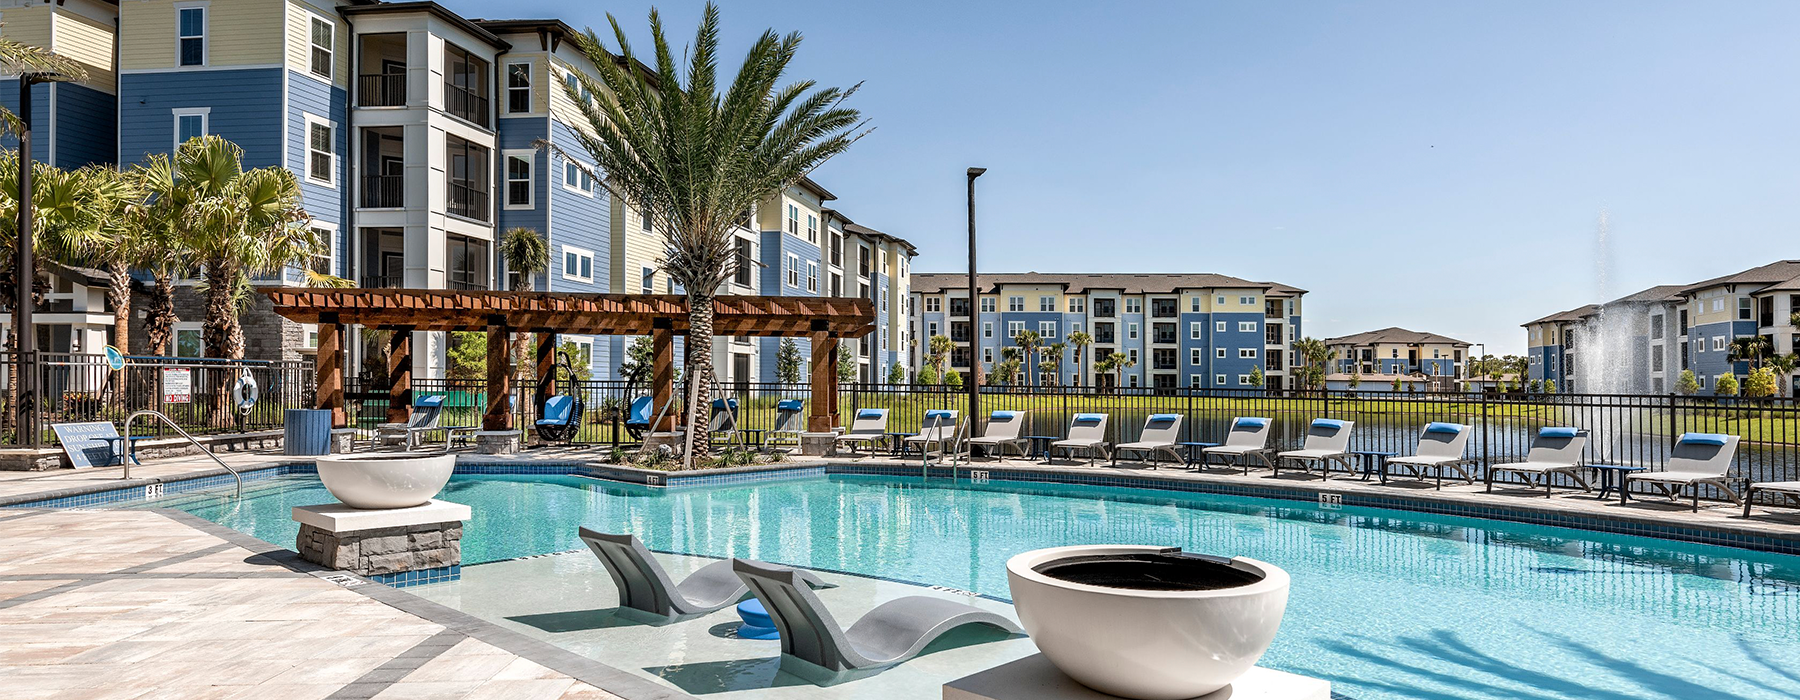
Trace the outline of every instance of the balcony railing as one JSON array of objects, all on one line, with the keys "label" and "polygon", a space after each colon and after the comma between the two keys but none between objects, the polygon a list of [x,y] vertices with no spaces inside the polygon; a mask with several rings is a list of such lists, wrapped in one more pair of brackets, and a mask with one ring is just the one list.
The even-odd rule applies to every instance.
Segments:
[{"label": "balcony railing", "polygon": [[395,175],[365,175],[362,179],[361,206],[365,208],[399,208],[404,206],[404,177]]},{"label": "balcony railing", "polygon": [[406,76],[403,72],[395,74],[370,74],[360,75],[358,79],[358,105],[368,107],[404,106],[407,101]]},{"label": "balcony railing", "polygon": [[484,222],[489,221],[490,215],[487,191],[476,188],[472,183],[451,180],[448,186],[448,213]]},{"label": "balcony railing", "polygon": [[470,291],[485,290],[489,289],[489,282],[484,271],[476,270],[449,270],[447,276],[446,285],[449,289]]},{"label": "balcony railing", "polygon": [[402,275],[371,275],[362,277],[361,286],[367,288],[400,288],[404,287],[404,280]]},{"label": "balcony railing", "polygon": [[445,82],[445,91],[446,111],[453,115],[485,128],[488,124],[489,98],[468,88]]}]

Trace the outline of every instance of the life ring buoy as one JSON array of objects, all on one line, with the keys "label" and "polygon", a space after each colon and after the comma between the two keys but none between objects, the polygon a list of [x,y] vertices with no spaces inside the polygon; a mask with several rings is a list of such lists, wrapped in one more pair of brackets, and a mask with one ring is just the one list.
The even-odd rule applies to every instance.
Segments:
[{"label": "life ring buoy", "polygon": [[260,388],[255,379],[250,374],[241,374],[232,389],[232,399],[240,412],[249,412],[259,400]]}]

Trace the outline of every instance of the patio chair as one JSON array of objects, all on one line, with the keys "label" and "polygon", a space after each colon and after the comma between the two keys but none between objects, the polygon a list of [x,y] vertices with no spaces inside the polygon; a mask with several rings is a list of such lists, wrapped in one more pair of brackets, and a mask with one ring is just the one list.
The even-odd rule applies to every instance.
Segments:
[{"label": "patio chair", "polygon": [[1174,462],[1182,462],[1183,458],[1177,449],[1184,418],[1181,414],[1153,414],[1148,417],[1137,441],[1116,445],[1113,450],[1113,461],[1115,465],[1122,454],[1128,452],[1139,453],[1148,457],[1152,468],[1156,468],[1158,454],[1167,453]]},{"label": "patio chair", "polygon": [[888,409],[864,408],[858,410],[850,428],[846,433],[836,436],[834,440],[834,446],[843,445],[849,446],[852,456],[857,454],[856,445],[868,445],[872,456],[879,444],[887,438],[887,429]]},{"label": "patio chair", "polygon": [[1243,473],[1247,475],[1250,467],[1247,457],[1255,457],[1263,462],[1264,466],[1274,468],[1269,455],[1274,451],[1267,446],[1272,423],[1271,419],[1263,417],[1235,417],[1223,444],[1217,446],[1201,448],[1201,462],[1204,467],[1211,456],[1216,455],[1235,458],[1243,468]]},{"label": "patio chair", "polygon": [[1278,477],[1282,460],[1288,460],[1298,465],[1303,472],[1310,472],[1315,464],[1318,468],[1322,480],[1328,480],[1332,464],[1337,464],[1347,472],[1353,471],[1348,450],[1351,433],[1354,426],[1354,421],[1321,418],[1312,420],[1300,450],[1294,450],[1277,453],[1273,465],[1274,477]]},{"label": "patio chair", "polygon": [[1074,459],[1077,450],[1086,452],[1091,466],[1096,454],[1110,459],[1109,443],[1105,440],[1108,418],[1108,414],[1092,413],[1076,413],[1073,418],[1066,438],[1059,441],[1052,442],[1047,450],[1046,459],[1052,458],[1058,449],[1068,452],[1070,459]]},{"label": "patio chair", "polygon": [[1473,431],[1470,425],[1439,422],[1432,422],[1425,426],[1413,455],[1392,457],[1386,461],[1386,466],[1404,468],[1414,479],[1423,479],[1424,471],[1429,469],[1435,472],[1437,489],[1441,489],[1445,469],[1454,469],[1470,486],[1475,481],[1474,460],[1465,456],[1466,448]]},{"label": "patio chair", "polygon": [[644,434],[650,431],[653,414],[654,398],[650,396],[637,396],[630,403],[624,425],[631,438],[635,440],[641,440]]},{"label": "patio chair", "polygon": [[959,411],[935,409],[926,411],[919,434],[905,438],[903,444],[908,447],[917,447],[923,455],[929,455],[934,444],[939,454],[944,454],[949,451],[961,449],[951,444],[957,439],[960,426]]},{"label": "patio chair", "polygon": [[1683,487],[1691,488],[1692,495],[1692,510],[1697,513],[1700,485],[1712,485],[1723,491],[1734,504],[1742,505],[1744,501],[1733,485],[1734,479],[1727,476],[1740,441],[1739,436],[1725,434],[1685,433],[1678,440],[1663,471],[1630,473],[1626,475],[1625,487],[1636,481],[1647,482],[1671,500],[1678,498]]},{"label": "patio chair", "polygon": [[535,428],[540,439],[549,442],[571,442],[579,429],[584,409],[583,403],[578,396],[560,394],[549,397],[543,405],[539,419],[535,421]]},{"label": "patio chair", "polygon": [[[744,598],[749,589],[732,570],[730,560],[715,561],[696,570],[677,585],[637,537],[629,534],[611,534],[580,527],[577,534],[606,568],[619,593],[619,606],[665,618],[702,614],[718,610],[736,603]],[[831,587],[809,572],[791,571],[811,588]]]},{"label": "patio chair", "polygon": [[803,412],[804,402],[800,399],[784,399],[777,402],[777,413],[773,427],[764,434],[763,448],[771,446],[782,436],[789,436],[797,447],[806,427]]},{"label": "patio chair", "polygon": [[1533,475],[1541,475],[1546,497],[1551,497],[1551,476],[1559,473],[1568,475],[1576,481],[1584,491],[1591,491],[1591,486],[1582,467],[1583,453],[1588,440],[1588,431],[1572,427],[1545,427],[1540,429],[1532,441],[1525,461],[1489,465],[1486,491],[1492,492],[1495,475],[1503,473],[1518,474],[1528,488],[1533,486]]},{"label": "patio chair", "polygon": [[798,583],[803,580],[797,571],[734,558],[730,567],[763,605],[779,633],[783,661],[797,660],[830,673],[894,666],[919,654],[928,644],[955,628],[971,624],[985,624],[1011,635],[1023,633],[1019,626],[1004,616],[963,603],[936,597],[906,596],[882,603],[846,628],[841,627],[815,594]]},{"label": "patio chair", "polygon": [[416,448],[419,435],[442,429],[439,425],[446,397],[442,395],[419,396],[415,401],[411,419],[406,423],[384,423],[377,426],[377,439],[383,443],[402,442],[409,451]]},{"label": "patio chair", "polygon": [[973,457],[976,446],[996,450],[1002,458],[1006,455],[1006,447],[1010,445],[1018,447],[1020,457],[1027,457],[1030,449],[1030,440],[1022,435],[1025,429],[1026,415],[1025,411],[993,411],[990,415],[985,434],[981,436],[968,438],[966,442]]},{"label": "patio chair", "polygon": [[715,440],[722,434],[729,445],[735,438],[738,428],[738,402],[736,398],[715,398],[712,402],[709,426],[709,438]]}]

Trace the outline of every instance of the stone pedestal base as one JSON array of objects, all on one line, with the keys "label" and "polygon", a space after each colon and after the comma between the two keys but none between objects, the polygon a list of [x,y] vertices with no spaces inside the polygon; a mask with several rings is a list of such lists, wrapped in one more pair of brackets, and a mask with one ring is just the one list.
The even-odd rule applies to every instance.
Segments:
[{"label": "stone pedestal base", "polygon": [[676,455],[680,454],[685,445],[685,431],[670,431],[668,432],[654,432],[646,434],[643,439],[642,447],[643,451],[652,452],[659,450],[662,446],[667,445]]},{"label": "stone pedestal base", "polygon": [[[1117,700],[1117,696],[1098,692],[1082,685],[1061,672],[1043,654],[1036,654],[947,683],[943,687],[942,700]],[[1329,681],[1254,666],[1229,686],[1194,700],[1331,700]]]},{"label": "stone pedestal base", "polygon": [[354,451],[354,438],[356,434],[356,429],[333,429],[330,434],[329,452],[333,454],[347,454]]},{"label": "stone pedestal base", "polygon": [[354,509],[339,503],[292,508],[292,516],[301,526],[296,542],[296,550],[303,559],[326,567],[375,577],[408,572],[459,569],[462,523],[470,517],[471,509],[465,505],[434,500],[427,504],[410,508],[379,510]]},{"label": "stone pedestal base", "polygon": [[800,434],[800,451],[803,456],[831,456],[835,454],[836,432],[808,432]]},{"label": "stone pedestal base", "polygon": [[475,433],[476,441],[476,451],[481,454],[511,454],[520,451],[522,444],[521,434],[517,431],[480,431]]}]

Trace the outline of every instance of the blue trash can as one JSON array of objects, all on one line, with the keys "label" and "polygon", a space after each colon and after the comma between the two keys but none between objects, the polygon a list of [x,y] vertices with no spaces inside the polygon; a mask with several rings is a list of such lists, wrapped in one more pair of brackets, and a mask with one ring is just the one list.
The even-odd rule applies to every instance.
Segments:
[{"label": "blue trash can", "polygon": [[331,410],[307,409],[286,409],[284,417],[284,455],[313,456],[329,454],[332,414]]}]

